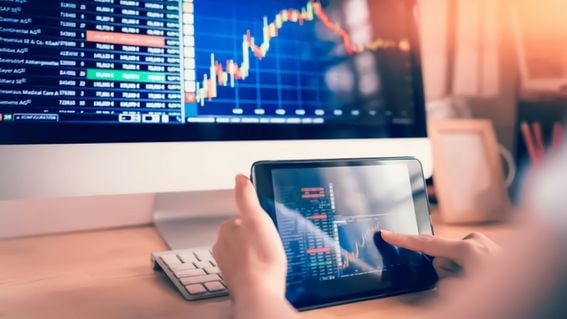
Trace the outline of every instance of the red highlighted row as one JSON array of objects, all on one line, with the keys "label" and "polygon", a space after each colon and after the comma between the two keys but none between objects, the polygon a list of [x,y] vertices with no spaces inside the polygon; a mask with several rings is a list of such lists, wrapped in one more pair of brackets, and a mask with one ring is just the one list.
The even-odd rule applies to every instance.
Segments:
[{"label": "red highlighted row", "polygon": [[305,194],[300,197],[306,199],[309,198],[321,198],[325,197],[325,194]]},{"label": "red highlighted row", "polygon": [[164,48],[166,45],[165,37],[157,36],[142,35],[122,33],[112,32],[108,32],[88,30],[86,33],[86,40],[89,42],[105,43],[114,44],[129,45],[138,46],[155,47]]},{"label": "red highlighted row", "polygon": [[309,254],[324,253],[332,251],[330,247],[322,247],[320,248],[316,248],[308,249],[307,252]]}]

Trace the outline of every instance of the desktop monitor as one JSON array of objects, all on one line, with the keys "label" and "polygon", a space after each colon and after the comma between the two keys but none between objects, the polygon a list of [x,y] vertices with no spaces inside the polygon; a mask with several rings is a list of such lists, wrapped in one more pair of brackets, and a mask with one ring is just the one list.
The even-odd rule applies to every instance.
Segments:
[{"label": "desktop monitor", "polygon": [[[421,159],[427,175],[431,175],[430,147],[426,134],[426,122],[416,22],[416,1],[382,0],[318,0],[248,1],[226,0],[92,0],[4,1],[0,6],[0,142],[0,200],[25,200],[44,198],[122,194],[159,193],[155,203],[156,212],[175,205],[163,203],[175,197],[164,193],[217,191],[231,188],[234,173],[248,171],[253,161],[271,159],[318,158],[412,155]],[[181,202],[188,206],[205,197],[187,195],[193,200]]]}]

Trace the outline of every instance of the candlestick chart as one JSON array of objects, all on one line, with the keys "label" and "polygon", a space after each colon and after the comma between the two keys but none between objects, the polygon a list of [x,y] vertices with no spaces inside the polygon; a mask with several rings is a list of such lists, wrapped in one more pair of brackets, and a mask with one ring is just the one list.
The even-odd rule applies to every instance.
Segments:
[{"label": "candlestick chart", "polygon": [[331,96],[326,71],[334,66],[366,52],[393,50],[397,52],[409,52],[411,48],[408,39],[388,39],[376,36],[367,41],[355,41],[348,28],[327,11],[325,2],[311,0],[274,2],[254,1],[250,4],[223,8],[222,4],[195,0],[194,15],[194,27],[190,31],[194,36],[196,70],[195,77],[185,82],[185,101],[194,107],[193,112],[229,115],[254,110],[256,115],[264,115],[269,109],[280,115],[323,114]]}]

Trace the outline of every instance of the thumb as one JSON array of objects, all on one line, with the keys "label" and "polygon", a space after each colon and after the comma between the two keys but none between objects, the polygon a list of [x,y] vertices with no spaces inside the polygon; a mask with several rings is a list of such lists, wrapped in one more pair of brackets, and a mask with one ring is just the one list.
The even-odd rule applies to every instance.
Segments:
[{"label": "thumb", "polygon": [[256,223],[264,217],[265,213],[261,207],[255,190],[251,182],[246,176],[240,174],[235,177],[235,192],[236,202],[238,209],[239,214],[242,220],[246,224],[252,224]]},{"label": "thumb", "polygon": [[434,257],[444,257],[452,260],[461,265],[463,265],[466,248],[465,243],[461,240],[453,240],[431,236],[432,235],[410,235],[381,230],[380,232],[383,239],[385,241],[392,245],[418,252],[421,252]]}]

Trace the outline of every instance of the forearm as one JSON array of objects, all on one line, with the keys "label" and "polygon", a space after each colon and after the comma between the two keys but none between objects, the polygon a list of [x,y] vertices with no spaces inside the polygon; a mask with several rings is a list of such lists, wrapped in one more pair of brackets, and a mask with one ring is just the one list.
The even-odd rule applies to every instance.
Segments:
[{"label": "forearm", "polygon": [[289,319],[300,318],[298,313],[286,299],[284,295],[270,292],[252,289],[248,289],[247,291],[237,294],[234,299],[234,319],[262,319],[266,318],[275,319]]}]

